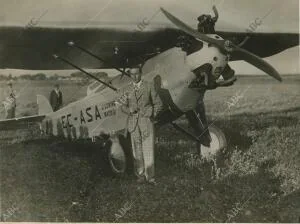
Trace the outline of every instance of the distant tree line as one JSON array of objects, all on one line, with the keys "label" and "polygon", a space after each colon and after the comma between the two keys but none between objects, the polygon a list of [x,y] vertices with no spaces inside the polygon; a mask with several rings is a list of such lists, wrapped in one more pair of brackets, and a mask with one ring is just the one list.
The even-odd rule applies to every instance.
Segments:
[{"label": "distant tree line", "polygon": [[58,77],[59,76],[55,77],[56,76],[50,77],[52,76],[48,77],[44,74],[42,73],[39,73],[35,74],[25,74],[18,76],[12,76],[10,73],[7,77],[7,75],[0,74],[0,81],[17,80],[48,80],[54,78],[54,79]]},{"label": "distant tree line", "polygon": [[[30,74],[24,74],[17,76],[12,76],[11,74],[7,75],[0,74],[0,81],[19,80],[36,80],[40,81],[45,80],[79,80],[86,81],[90,79],[91,78],[81,72],[73,72],[75,73],[71,73],[70,76],[61,76],[57,74],[51,75],[46,76],[44,73]],[[98,72],[94,73],[90,73],[100,78],[104,76],[107,76],[107,73],[103,72]]]}]

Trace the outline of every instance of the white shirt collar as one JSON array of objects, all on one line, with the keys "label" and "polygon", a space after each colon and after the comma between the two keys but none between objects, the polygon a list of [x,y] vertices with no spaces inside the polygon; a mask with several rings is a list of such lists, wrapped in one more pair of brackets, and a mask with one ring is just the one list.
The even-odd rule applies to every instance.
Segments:
[{"label": "white shirt collar", "polygon": [[133,82],[134,87],[139,88],[140,88],[141,84],[142,84],[142,80],[141,80],[137,83]]}]

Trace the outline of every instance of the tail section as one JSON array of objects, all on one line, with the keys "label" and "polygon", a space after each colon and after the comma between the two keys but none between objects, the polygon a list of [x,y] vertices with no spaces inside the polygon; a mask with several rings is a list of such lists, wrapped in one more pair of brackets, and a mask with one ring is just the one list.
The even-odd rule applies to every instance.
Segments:
[{"label": "tail section", "polygon": [[47,98],[42,95],[37,95],[38,112],[39,115],[43,115],[53,112],[53,110]]}]

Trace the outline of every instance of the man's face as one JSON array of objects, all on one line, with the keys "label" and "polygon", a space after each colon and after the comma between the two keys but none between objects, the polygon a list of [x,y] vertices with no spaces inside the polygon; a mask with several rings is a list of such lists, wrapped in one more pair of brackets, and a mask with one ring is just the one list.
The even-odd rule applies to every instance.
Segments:
[{"label": "man's face", "polygon": [[141,76],[142,74],[139,69],[131,69],[130,72],[132,78],[135,83],[137,83],[141,81]]},{"label": "man's face", "polygon": [[55,89],[58,90],[59,90],[59,85],[55,85]]}]

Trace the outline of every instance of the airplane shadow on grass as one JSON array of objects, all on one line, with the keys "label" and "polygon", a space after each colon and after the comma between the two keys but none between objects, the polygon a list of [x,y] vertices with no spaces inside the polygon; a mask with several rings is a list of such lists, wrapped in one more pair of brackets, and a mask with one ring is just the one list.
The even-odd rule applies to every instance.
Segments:
[{"label": "airplane shadow on grass", "polygon": [[283,128],[293,126],[299,122],[299,117],[296,113],[300,113],[300,107],[296,107],[294,108],[290,108],[285,110],[264,112],[258,113],[245,113],[237,114],[221,119],[217,119],[215,124],[222,129],[226,137],[229,146],[241,146],[245,149],[249,148],[252,143],[252,138],[244,134],[248,131],[255,131],[259,132],[273,126],[274,127]]}]

